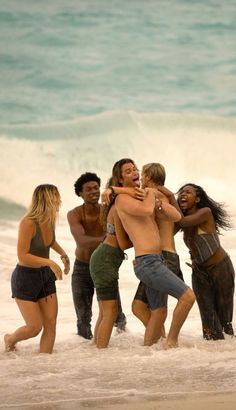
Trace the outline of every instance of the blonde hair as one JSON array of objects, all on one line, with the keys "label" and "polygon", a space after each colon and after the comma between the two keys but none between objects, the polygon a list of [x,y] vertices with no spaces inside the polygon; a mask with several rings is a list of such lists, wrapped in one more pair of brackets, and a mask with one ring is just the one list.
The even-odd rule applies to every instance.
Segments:
[{"label": "blonde hair", "polygon": [[164,166],[159,163],[149,163],[145,165],[144,165],[142,169],[144,175],[149,177],[151,181],[158,185],[164,185],[166,176],[166,174]]},{"label": "blonde hair", "polygon": [[51,184],[43,184],[36,187],[33,193],[32,200],[28,210],[25,216],[30,219],[36,220],[40,222],[49,222],[54,228],[56,220],[57,213],[61,204],[61,199],[60,194],[56,186]]}]

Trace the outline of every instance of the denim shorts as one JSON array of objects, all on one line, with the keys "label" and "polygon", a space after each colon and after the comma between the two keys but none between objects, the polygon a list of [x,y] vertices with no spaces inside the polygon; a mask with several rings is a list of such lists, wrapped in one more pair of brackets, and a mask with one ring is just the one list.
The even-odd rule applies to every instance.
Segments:
[{"label": "denim shorts", "polygon": [[188,287],[188,286],[171,271],[164,262],[163,256],[160,254],[146,254],[148,255],[139,256],[135,258],[134,265],[134,270],[137,277],[142,282],[146,285],[146,291],[147,301],[151,311],[160,307],[167,307],[167,295],[170,295],[178,299],[181,297]]},{"label": "denim shorts", "polygon": [[96,291],[98,300],[111,300],[118,299],[118,283],[119,275],[118,271],[121,264],[124,259],[124,252],[120,248],[116,248],[111,246],[107,244],[101,243],[95,250],[91,256],[90,261],[90,272]]},{"label": "denim shorts", "polygon": [[[184,281],[182,272],[180,268],[180,262],[178,254],[173,252],[167,251],[162,251],[162,255],[163,259],[164,262],[171,271],[181,279]],[[139,300],[146,304],[148,304],[148,302],[146,292],[146,285],[142,282],[140,282],[137,289],[136,293],[134,297],[134,300]]]},{"label": "denim shorts", "polygon": [[12,274],[11,280],[12,296],[14,298],[35,302],[42,298],[46,297],[52,294],[56,293],[56,288],[55,283],[56,277],[52,270],[47,266],[42,267],[38,268],[34,268],[22,266],[17,264]]}]

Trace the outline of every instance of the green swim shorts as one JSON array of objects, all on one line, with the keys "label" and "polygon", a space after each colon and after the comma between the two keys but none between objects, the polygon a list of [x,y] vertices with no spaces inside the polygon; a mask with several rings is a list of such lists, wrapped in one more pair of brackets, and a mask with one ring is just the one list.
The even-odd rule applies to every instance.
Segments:
[{"label": "green swim shorts", "polygon": [[90,272],[96,291],[98,300],[112,300],[118,298],[118,290],[119,268],[121,264],[124,259],[124,252],[120,248],[116,248],[102,242],[95,250],[91,256],[90,261]]}]

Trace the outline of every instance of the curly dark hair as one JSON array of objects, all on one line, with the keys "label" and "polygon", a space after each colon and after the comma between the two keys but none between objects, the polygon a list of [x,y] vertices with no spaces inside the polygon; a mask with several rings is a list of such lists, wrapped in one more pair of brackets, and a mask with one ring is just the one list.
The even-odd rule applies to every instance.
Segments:
[{"label": "curly dark hair", "polygon": [[196,196],[199,198],[199,202],[196,203],[197,208],[201,208],[208,207],[211,209],[213,217],[215,222],[216,230],[219,234],[220,228],[226,230],[231,228],[232,226],[229,215],[228,214],[224,208],[224,204],[217,202],[207,195],[206,191],[200,186],[193,183],[186,183],[178,190],[177,194],[179,194],[184,187],[189,186],[193,187],[194,188],[196,192]]},{"label": "curly dark hair", "polygon": [[81,191],[82,193],[83,186],[85,183],[93,181],[97,182],[100,188],[101,183],[101,179],[94,173],[88,172],[86,172],[79,177],[74,184],[75,194],[78,196],[80,196]]}]

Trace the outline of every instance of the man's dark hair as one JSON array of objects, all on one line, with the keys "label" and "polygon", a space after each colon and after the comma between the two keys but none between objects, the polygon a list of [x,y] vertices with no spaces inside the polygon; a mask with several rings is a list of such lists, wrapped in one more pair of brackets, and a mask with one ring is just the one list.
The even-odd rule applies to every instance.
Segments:
[{"label": "man's dark hair", "polygon": [[95,173],[87,172],[83,174],[77,179],[77,180],[74,184],[74,186],[75,192],[77,196],[80,196],[80,192],[82,192],[83,186],[85,183],[93,181],[97,182],[100,188],[101,180]]}]

